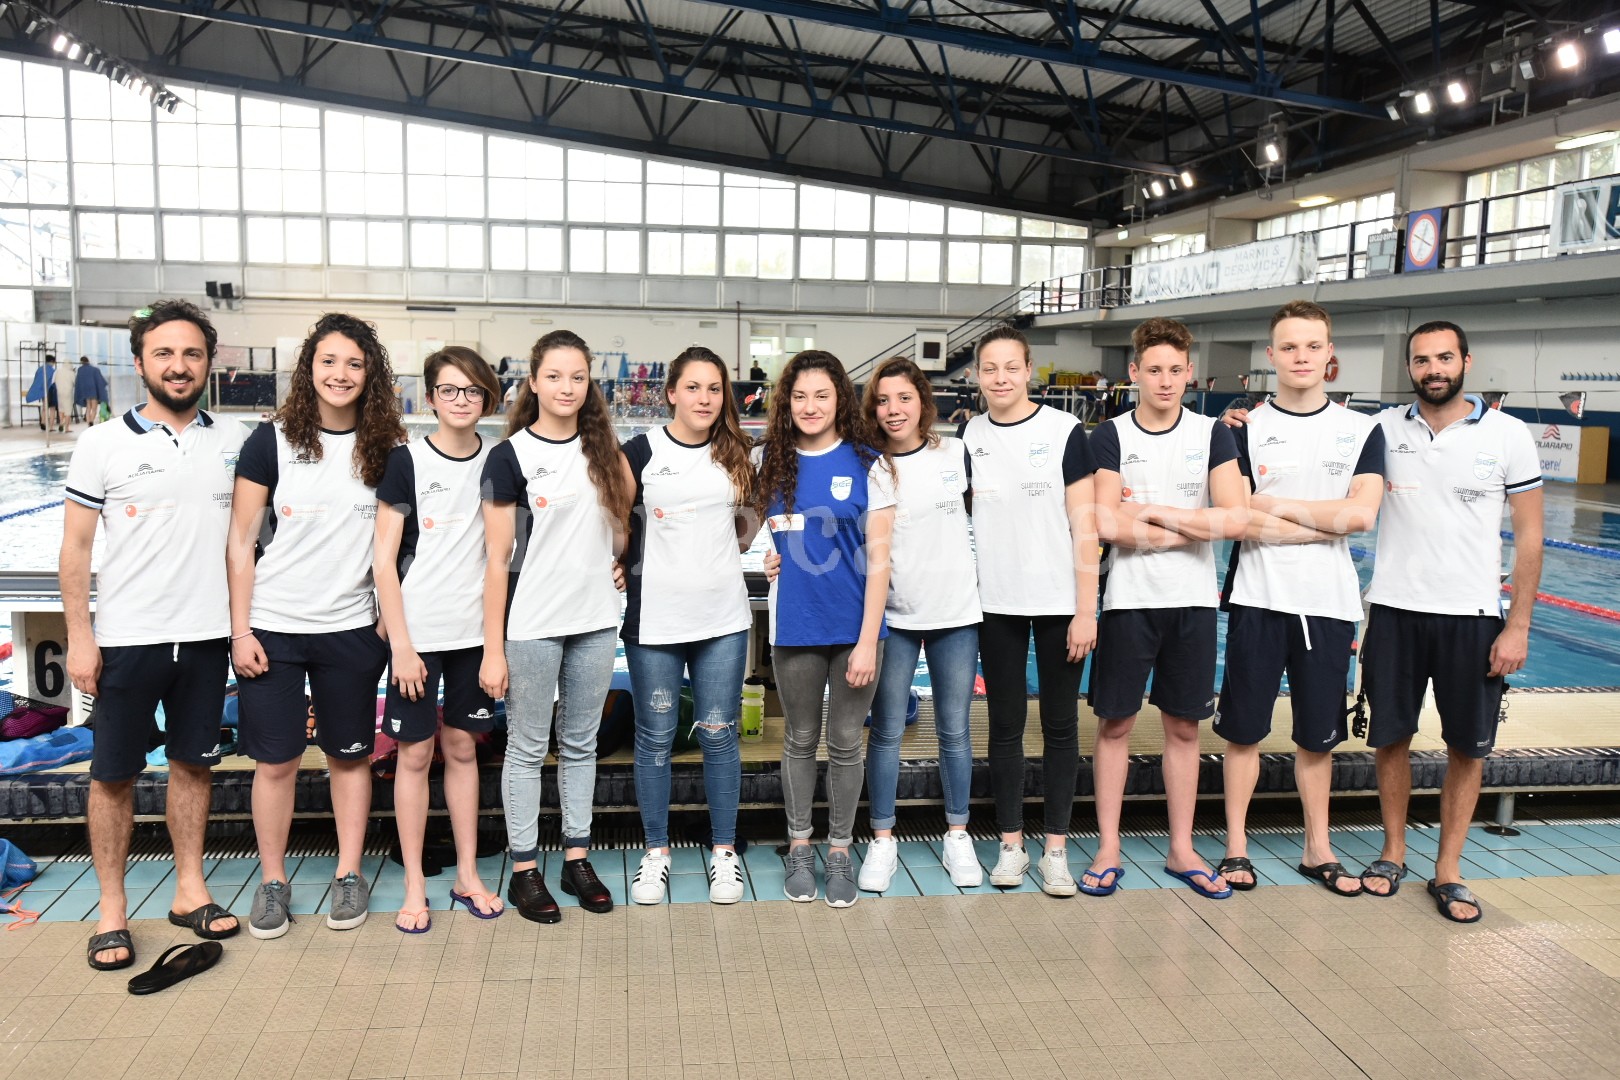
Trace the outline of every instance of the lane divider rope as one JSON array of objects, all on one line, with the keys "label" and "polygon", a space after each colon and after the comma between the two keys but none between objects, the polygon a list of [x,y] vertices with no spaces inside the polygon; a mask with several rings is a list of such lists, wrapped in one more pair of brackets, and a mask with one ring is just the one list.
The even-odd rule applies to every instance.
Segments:
[{"label": "lane divider rope", "polygon": [[[1538,591],[1535,595],[1537,602],[1559,607],[1612,621],[1620,622],[1620,611]],[[1513,590],[1511,583],[1503,583],[1502,590],[1511,594]]]},{"label": "lane divider rope", "polygon": [[59,507],[63,505],[63,500],[56,501],[32,507],[0,514],[0,522],[37,513]]}]

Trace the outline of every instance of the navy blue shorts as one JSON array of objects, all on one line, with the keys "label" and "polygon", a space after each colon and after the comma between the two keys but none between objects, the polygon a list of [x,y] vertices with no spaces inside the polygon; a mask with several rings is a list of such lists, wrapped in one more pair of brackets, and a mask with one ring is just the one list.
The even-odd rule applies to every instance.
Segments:
[{"label": "navy blue shorts", "polygon": [[1220,700],[1212,730],[1235,745],[1255,745],[1269,735],[1282,675],[1286,671],[1289,680],[1293,740],[1302,750],[1328,752],[1347,738],[1346,700],[1349,663],[1355,636],[1355,623],[1326,617],[1283,613],[1231,604],[1226,639],[1226,659]]},{"label": "navy blue shorts", "polygon": [[256,761],[278,765],[301,757],[308,743],[308,724],[313,711],[316,742],[329,757],[341,760],[369,759],[375,743],[377,685],[388,661],[389,649],[372,624],[348,630],[307,634],[253,630],[269,661],[269,669],[257,678],[238,678],[240,752]]},{"label": "navy blue shorts", "polygon": [[417,742],[434,737],[438,727],[438,691],[442,680],[444,688],[443,719],[446,726],[474,733],[490,732],[494,725],[494,701],[479,686],[479,672],[483,657],[482,646],[457,650],[419,653],[427,671],[423,696],[414,702],[406,698],[392,680],[391,670],[383,717],[383,731],[400,742]]},{"label": "navy blue shorts", "polygon": [[164,707],[167,756],[172,761],[212,767],[219,760],[222,718],[229,665],[229,639],[221,638],[202,641],[101,648],[102,666],[93,716],[94,739],[90,775],[96,781],[115,783],[131,780],[144,770],[159,702]]},{"label": "navy blue shorts", "polygon": [[1376,748],[1400,742],[1417,733],[1425,688],[1432,681],[1443,741],[1452,749],[1470,757],[1485,758],[1494,747],[1505,679],[1488,677],[1490,651],[1505,622],[1498,616],[1434,614],[1373,605],[1362,647],[1363,680],[1370,711],[1367,744]]},{"label": "navy blue shorts", "polygon": [[1117,721],[1138,714],[1151,673],[1153,684],[1149,702],[1168,716],[1197,721],[1209,718],[1215,710],[1216,609],[1211,606],[1149,609],[1117,609],[1103,612],[1099,623],[1098,642],[1093,657],[1089,701],[1098,718]]}]

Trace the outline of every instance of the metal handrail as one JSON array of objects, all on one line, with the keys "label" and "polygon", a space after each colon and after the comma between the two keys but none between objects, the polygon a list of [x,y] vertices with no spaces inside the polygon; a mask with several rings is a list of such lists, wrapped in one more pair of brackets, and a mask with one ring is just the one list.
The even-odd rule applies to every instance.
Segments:
[{"label": "metal handrail", "polygon": [[[1020,288],[947,332],[946,353],[947,358],[959,347],[964,336],[976,336],[978,329],[988,323],[1004,321],[1008,315],[1023,313],[1027,309],[1022,301],[1027,288]],[[862,363],[853,367],[848,373],[852,381],[858,381],[871,373],[880,362],[895,356],[900,356],[915,360],[915,334],[902,338]]]}]

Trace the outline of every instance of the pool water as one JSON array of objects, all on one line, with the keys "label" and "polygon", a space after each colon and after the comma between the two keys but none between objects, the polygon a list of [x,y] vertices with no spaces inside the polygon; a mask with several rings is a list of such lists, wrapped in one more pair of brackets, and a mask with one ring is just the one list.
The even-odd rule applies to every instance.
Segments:
[{"label": "pool water", "polygon": [[[54,572],[62,531],[61,494],[66,478],[70,450],[65,448],[31,456],[8,459],[0,470],[0,571]],[[1536,609],[1529,660],[1524,670],[1510,681],[1520,688],[1620,686],[1620,622],[1541,603]],[[1546,485],[1545,536],[1606,549],[1620,555],[1620,486],[1581,486],[1553,483]],[[1620,611],[1620,560],[1592,553],[1546,548],[1540,592]],[[1364,553],[1356,559],[1363,586],[1370,580],[1375,539],[1371,534],[1355,538],[1355,546]],[[742,558],[745,569],[759,569],[765,550],[762,536]],[[928,682],[926,655],[919,661],[917,685],[926,694]],[[649,425],[623,425],[620,432],[624,439],[647,430]],[[1218,619],[1219,656],[1224,657],[1225,617]],[[1512,569],[1512,543],[1504,544],[1504,569]],[[1216,561],[1224,569],[1227,557],[1225,544]],[[1034,670],[1032,657],[1029,670],[1033,687]]]}]

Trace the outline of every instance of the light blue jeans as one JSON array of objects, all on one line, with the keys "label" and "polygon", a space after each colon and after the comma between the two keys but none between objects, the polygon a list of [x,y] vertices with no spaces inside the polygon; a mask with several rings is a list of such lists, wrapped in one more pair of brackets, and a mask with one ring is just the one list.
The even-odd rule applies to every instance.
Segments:
[{"label": "light blue jeans", "polygon": [[502,776],[504,807],[511,855],[513,862],[535,861],[538,850],[538,818],[542,792],[542,766],[548,749],[555,693],[559,797],[564,847],[589,847],[596,768],[596,747],[602,709],[612,677],[617,629],[613,627],[565,637],[506,641],[509,678],[507,701],[508,742]]},{"label": "light blue jeans", "polygon": [[703,755],[704,783],[711,825],[711,845],[732,845],[736,840],[741,768],[738,728],[742,682],[746,664],[748,630],[691,643],[649,645],[625,643],[636,711],[634,773],[637,800],[648,848],[669,847],[669,809],[671,794],[671,752],[678,729],[683,675],[690,672],[695,730]]},{"label": "light blue jeans", "polygon": [[918,632],[890,627],[873,702],[866,761],[870,824],[873,829],[892,829],[897,821],[895,805],[901,747],[908,702],[919,655],[926,648],[939,744],[939,768],[948,825],[964,825],[968,822],[972,759],[968,722],[978,658],[978,624]]}]

